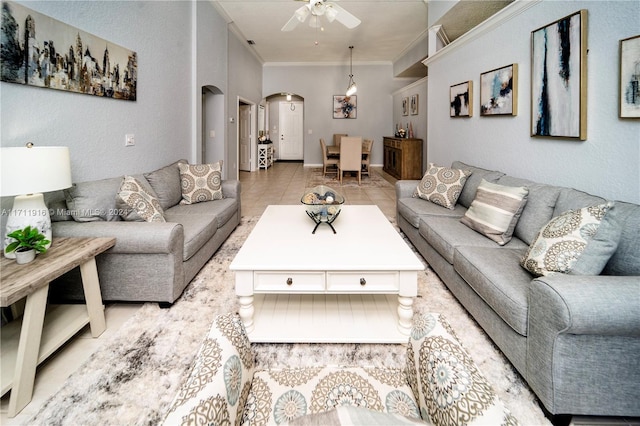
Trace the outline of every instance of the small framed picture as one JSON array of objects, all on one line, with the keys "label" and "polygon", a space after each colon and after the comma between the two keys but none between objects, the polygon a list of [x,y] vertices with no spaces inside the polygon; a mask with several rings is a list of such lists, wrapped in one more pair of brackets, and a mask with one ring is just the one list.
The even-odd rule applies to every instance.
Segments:
[{"label": "small framed picture", "polygon": [[418,94],[415,94],[411,96],[410,101],[410,111],[411,115],[417,115],[418,113]]},{"label": "small framed picture", "polygon": [[619,114],[620,118],[640,118],[640,74],[639,70],[640,66],[640,35],[620,40],[620,86],[619,97],[620,101]]},{"label": "small framed picture", "polygon": [[480,116],[497,116],[502,115],[517,116],[517,64],[511,64],[500,68],[480,74]]},{"label": "small framed picture", "polygon": [[473,102],[472,98],[473,90],[473,81],[467,81],[465,82],[450,86],[450,117],[472,117],[473,109]]},{"label": "small framed picture", "polygon": [[350,96],[342,95],[333,95],[333,119],[353,119],[357,118],[357,96],[355,95]]},{"label": "small framed picture", "polygon": [[405,116],[409,115],[409,99],[408,97],[404,97],[402,100],[402,115]]}]

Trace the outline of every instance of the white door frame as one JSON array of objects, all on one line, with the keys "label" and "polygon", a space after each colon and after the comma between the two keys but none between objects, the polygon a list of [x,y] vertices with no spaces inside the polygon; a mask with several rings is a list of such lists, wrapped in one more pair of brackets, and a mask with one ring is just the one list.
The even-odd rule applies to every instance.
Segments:
[{"label": "white door frame", "polygon": [[237,96],[236,121],[236,174],[237,174],[236,179],[239,179],[239,174],[240,170],[239,166],[240,158],[240,133],[239,129],[240,123],[239,116],[240,118],[240,103],[248,104],[251,108],[251,127],[250,132],[251,132],[250,155],[250,171],[256,171],[257,143],[256,129],[257,127],[257,107],[255,103],[247,99]]}]

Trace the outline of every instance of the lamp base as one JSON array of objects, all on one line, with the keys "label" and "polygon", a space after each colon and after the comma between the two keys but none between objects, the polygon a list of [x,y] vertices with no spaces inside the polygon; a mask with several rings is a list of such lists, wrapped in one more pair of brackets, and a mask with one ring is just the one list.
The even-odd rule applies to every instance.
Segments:
[{"label": "lamp base", "polygon": [[[5,257],[13,259],[15,256],[15,252],[6,253],[6,247],[15,239],[5,236],[16,230],[24,228],[29,225],[36,228],[50,241],[52,240],[51,220],[50,219],[49,211],[44,202],[44,198],[42,193],[35,193],[37,194],[21,195],[15,197],[12,209],[8,216],[4,241],[3,250]],[[50,247],[50,242],[46,247]]]}]

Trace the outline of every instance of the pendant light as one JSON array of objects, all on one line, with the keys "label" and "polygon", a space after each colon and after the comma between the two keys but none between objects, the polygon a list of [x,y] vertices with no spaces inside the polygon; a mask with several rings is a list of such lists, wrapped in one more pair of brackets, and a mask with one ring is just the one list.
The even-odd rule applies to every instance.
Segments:
[{"label": "pendant light", "polygon": [[357,90],[356,84],[354,80],[353,81],[352,62],[352,54],[354,46],[349,46],[350,52],[350,70],[348,88],[346,92],[346,96],[351,96],[355,94]]}]

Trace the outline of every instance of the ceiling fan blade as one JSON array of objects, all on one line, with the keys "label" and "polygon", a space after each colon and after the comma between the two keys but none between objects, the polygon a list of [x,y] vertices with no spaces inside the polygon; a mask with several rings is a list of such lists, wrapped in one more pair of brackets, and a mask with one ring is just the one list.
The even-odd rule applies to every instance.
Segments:
[{"label": "ceiling fan blade", "polygon": [[299,23],[304,22],[310,13],[307,5],[305,5],[296,10],[293,15],[290,19],[281,29],[281,31],[292,31]]},{"label": "ceiling fan blade", "polygon": [[347,27],[347,28],[352,29],[358,26],[362,22],[352,14],[341,7],[334,3],[329,3],[325,5],[331,8],[338,12],[335,17],[336,20]]}]

